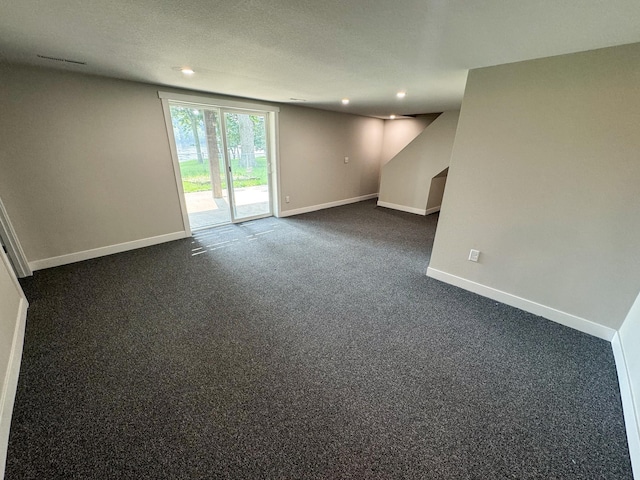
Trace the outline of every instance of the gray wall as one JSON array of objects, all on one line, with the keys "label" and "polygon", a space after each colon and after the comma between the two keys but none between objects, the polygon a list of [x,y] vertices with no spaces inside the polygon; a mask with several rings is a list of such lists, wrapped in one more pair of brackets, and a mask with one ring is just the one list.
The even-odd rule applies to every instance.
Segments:
[{"label": "gray wall", "polygon": [[448,172],[448,168],[436,176],[432,178],[426,207],[428,211],[435,208],[440,208],[442,203],[443,198],[446,185],[447,176]]},{"label": "gray wall", "polygon": [[[281,206],[283,213],[287,211],[377,193],[384,124],[383,120],[372,118],[292,106],[281,105],[279,120],[279,150],[281,193]],[[290,196],[290,203],[283,202],[286,196]],[[349,157],[348,163],[343,162],[345,157]]]},{"label": "gray wall", "polygon": [[[0,64],[0,192],[28,260],[35,261],[182,231],[183,226],[161,103],[157,95],[158,90],[190,93],[175,89],[53,70]],[[283,195],[291,195],[291,204],[280,203],[283,209],[301,208],[376,193],[383,132],[383,120],[283,105],[280,116],[280,179]],[[350,156],[350,164],[344,165],[343,156]],[[191,92],[199,96],[207,96],[200,92]]]},{"label": "gray wall", "polygon": [[393,120],[384,120],[384,130],[383,143],[381,157],[381,164],[384,165],[395,156],[425,129],[430,124],[441,114],[438,113],[431,114],[419,115],[415,118],[401,118]]},{"label": "gray wall", "polygon": [[[640,44],[624,46],[474,70],[470,72],[461,111],[430,267],[614,329],[620,327],[640,288],[640,256],[638,250],[640,235]],[[471,247],[482,251],[479,264],[466,261]]]},{"label": "gray wall", "polygon": [[34,68],[0,66],[0,109],[3,113],[0,117],[0,189],[6,208],[29,261],[38,260],[183,230],[181,215],[161,103],[157,96],[157,88],[135,83]]}]

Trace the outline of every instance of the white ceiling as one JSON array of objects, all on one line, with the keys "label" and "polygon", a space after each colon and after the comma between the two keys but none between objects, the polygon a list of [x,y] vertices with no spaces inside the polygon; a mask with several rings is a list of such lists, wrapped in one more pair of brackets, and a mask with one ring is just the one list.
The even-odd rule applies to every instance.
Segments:
[{"label": "white ceiling", "polygon": [[[427,113],[459,108],[468,69],[640,41],[640,0],[250,0],[6,0],[0,3],[0,59],[191,89],[294,104],[291,98],[304,99],[307,106],[374,116]],[[87,62],[82,66],[40,59],[38,54]],[[173,67],[190,66],[197,74],[188,78]],[[407,90],[407,97],[400,101],[395,95],[398,90]],[[347,107],[339,102],[344,96],[352,100]]]}]

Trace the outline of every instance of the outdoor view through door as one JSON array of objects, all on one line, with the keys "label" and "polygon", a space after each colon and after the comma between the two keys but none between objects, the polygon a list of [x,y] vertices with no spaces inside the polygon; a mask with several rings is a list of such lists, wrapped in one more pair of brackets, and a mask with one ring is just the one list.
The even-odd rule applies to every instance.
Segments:
[{"label": "outdoor view through door", "polygon": [[268,148],[267,115],[261,112],[251,112],[175,102],[170,102],[169,106],[179,165],[181,179],[190,226],[192,230],[271,215],[270,165]]}]

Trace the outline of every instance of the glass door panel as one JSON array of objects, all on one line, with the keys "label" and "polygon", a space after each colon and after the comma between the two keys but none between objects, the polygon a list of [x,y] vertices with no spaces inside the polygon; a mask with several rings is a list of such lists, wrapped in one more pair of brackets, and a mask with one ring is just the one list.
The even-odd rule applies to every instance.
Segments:
[{"label": "glass door panel", "polygon": [[170,111],[187,211],[190,225],[193,230],[231,222],[229,193],[223,151],[219,109],[181,104],[170,104]]},{"label": "glass door panel", "polygon": [[269,153],[267,147],[267,134],[266,115],[258,113],[246,113],[231,111],[224,111],[227,156],[229,165],[232,199],[232,205],[234,221],[271,215],[270,176],[270,170]]}]

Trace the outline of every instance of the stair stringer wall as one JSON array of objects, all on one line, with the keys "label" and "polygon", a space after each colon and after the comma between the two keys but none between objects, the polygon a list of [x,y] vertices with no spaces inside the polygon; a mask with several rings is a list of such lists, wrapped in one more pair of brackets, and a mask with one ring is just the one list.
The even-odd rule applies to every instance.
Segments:
[{"label": "stair stringer wall", "polygon": [[459,111],[449,111],[443,113],[410,143],[386,164],[382,168],[378,205],[424,215],[438,209],[431,208],[427,213],[427,202],[433,178],[446,169],[449,165],[459,115]]}]

